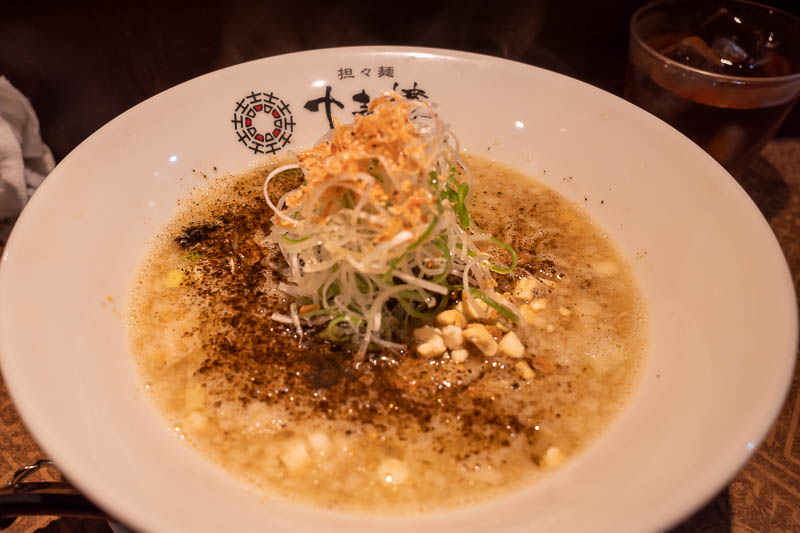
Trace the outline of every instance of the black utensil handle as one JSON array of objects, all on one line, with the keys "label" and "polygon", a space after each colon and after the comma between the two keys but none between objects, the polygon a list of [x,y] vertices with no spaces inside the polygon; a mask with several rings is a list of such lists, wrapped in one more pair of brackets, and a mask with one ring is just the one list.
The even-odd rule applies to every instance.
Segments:
[{"label": "black utensil handle", "polygon": [[62,490],[61,483],[31,483],[21,485],[22,492],[0,495],[0,530],[11,526],[17,517],[36,515],[82,518],[108,518],[106,514],[90,501],[76,492],[40,492],[40,490],[49,491],[48,487],[29,487],[25,485],[59,485],[58,489]]},{"label": "black utensil handle", "polygon": [[29,516],[33,515],[87,518],[109,518],[106,514],[66,482],[22,482],[27,478],[44,467],[54,468],[52,461],[42,459],[34,464],[23,467],[18,470],[8,484],[0,487],[0,530],[10,527],[19,516]]}]

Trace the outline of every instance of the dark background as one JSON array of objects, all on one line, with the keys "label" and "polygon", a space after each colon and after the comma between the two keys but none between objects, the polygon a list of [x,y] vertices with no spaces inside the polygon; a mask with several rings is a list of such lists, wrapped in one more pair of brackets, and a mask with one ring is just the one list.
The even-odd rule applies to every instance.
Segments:
[{"label": "dark background", "polygon": [[[213,70],[271,55],[327,47],[371,44],[412,45],[463,50],[503,57],[558,71],[618,94],[622,89],[628,40],[628,19],[644,0],[597,1],[533,0],[527,2],[423,1],[364,2],[240,1],[197,3],[167,1],[118,3],[90,1],[79,3],[8,2],[0,2],[0,73],[30,98],[39,115],[43,137],[59,161],[91,133],[128,108],[172,86]],[[787,121],[778,136],[800,136],[800,106]],[[800,15],[800,0],[772,0],[771,5]]]}]

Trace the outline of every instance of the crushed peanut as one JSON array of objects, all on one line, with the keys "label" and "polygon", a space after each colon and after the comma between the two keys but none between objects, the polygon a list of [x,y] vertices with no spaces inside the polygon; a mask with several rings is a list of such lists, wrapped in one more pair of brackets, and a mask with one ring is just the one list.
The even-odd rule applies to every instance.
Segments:
[{"label": "crushed peanut", "polygon": [[438,357],[446,352],[447,348],[441,335],[435,334],[427,340],[417,346],[417,353],[423,357],[428,358]]},{"label": "crushed peanut", "polygon": [[445,346],[450,350],[455,350],[461,348],[463,344],[463,332],[462,328],[454,325],[444,326],[442,330],[442,336]]},{"label": "crushed peanut", "polygon": [[524,361],[520,361],[515,364],[515,368],[522,378],[526,380],[532,380],[536,375],[533,369]]},{"label": "crushed peanut", "polygon": [[455,349],[450,354],[452,360],[457,363],[461,363],[467,360],[469,354],[468,350],[464,349]]},{"label": "crushed peanut", "polygon": [[538,280],[533,277],[519,279],[516,283],[513,294],[515,297],[521,300],[530,301],[534,295],[534,291],[540,284]]},{"label": "crushed peanut", "polygon": [[485,356],[493,356],[497,353],[498,345],[491,333],[482,324],[472,323],[463,332],[463,336],[480,350]]},{"label": "crushed peanut", "polygon": [[525,347],[515,333],[512,331],[506,334],[500,341],[498,346],[500,353],[512,358],[522,358],[525,351]]},{"label": "crushed peanut", "polygon": [[414,339],[418,342],[425,342],[429,340],[435,336],[440,334],[439,330],[428,325],[413,330],[413,335]]},{"label": "crushed peanut", "polygon": [[449,309],[437,314],[436,321],[439,326],[449,326],[453,325],[463,329],[467,325],[467,321],[463,314],[456,309]]},{"label": "crushed peanut", "polygon": [[466,318],[471,321],[482,320],[489,318],[495,318],[497,315],[497,311],[492,308],[489,308],[488,304],[482,300],[476,298],[473,306],[465,297],[461,304],[463,309],[463,313]]}]

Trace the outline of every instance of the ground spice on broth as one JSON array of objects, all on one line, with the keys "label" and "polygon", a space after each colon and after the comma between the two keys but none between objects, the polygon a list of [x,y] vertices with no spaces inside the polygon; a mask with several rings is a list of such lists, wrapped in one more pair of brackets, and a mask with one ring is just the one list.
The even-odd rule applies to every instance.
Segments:
[{"label": "ground spice on broth", "polygon": [[[279,250],[264,244],[272,215],[261,195],[268,169],[224,180],[182,206],[182,212],[155,242],[134,286],[130,329],[134,354],[155,400],[181,436],[225,468],[271,492],[321,506],[349,510],[411,512],[461,505],[527,485],[586,445],[607,427],[635,385],[646,336],[644,305],[630,271],[612,245],[578,208],[543,186],[507,167],[475,157],[468,158],[476,182],[470,211],[480,227],[512,245],[519,253],[519,264],[511,276],[498,276],[499,291],[512,291],[517,278],[537,277],[533,296],[537,309],[530,323],[534,340],[522,359],[487,357],[474,350],[462,364],[446,357],[422,358],[413,351],[369,353],[363,362],[341,346],[307,335],[300,341],[294,329],[269,319],[273,312],[286,312],[289,302],[277,289],[283,267]],[[276,195],[299,185],[300,175],[295,170],[274,181]],[[533,372],[521,372],[520,360]]]}]

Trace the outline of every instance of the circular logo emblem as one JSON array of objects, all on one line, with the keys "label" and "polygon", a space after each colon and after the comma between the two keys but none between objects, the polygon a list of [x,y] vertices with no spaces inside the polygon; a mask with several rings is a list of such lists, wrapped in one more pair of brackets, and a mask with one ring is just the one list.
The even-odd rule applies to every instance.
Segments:
[{"label": "circular logo emblem", "polygon": [[255,153],[273,154],[277,152],[290,142],[295,124],[288,104],[272,93],[252,92],[237,102],[232,122],[239,141]]}]

